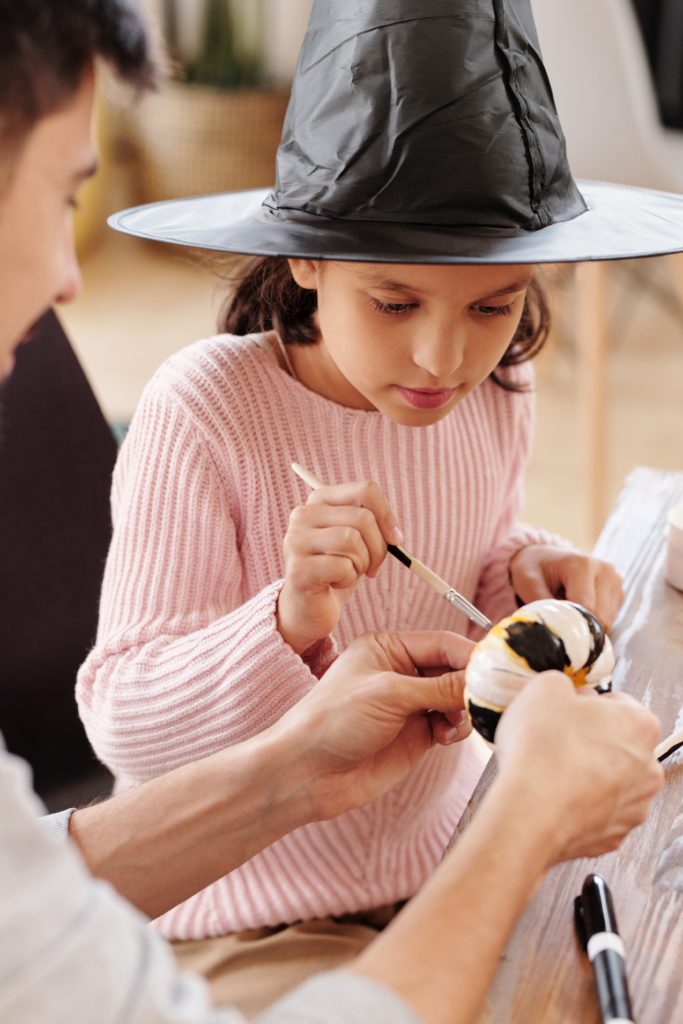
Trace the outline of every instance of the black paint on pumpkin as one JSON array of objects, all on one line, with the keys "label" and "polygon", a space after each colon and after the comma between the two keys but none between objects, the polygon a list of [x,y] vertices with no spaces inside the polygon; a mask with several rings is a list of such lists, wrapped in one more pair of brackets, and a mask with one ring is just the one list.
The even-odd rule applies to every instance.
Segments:
[{"label": "black paint on pumpkin", "polygon": [[502,712],[478,705],[471,700],[468,700],[468,710],[472,723],[473,727],[483,738],[492,743],[494,742],[495,731],[502,714]]},{"label": "black paint on pumpkin", "polygon": [[587,609],[579,604],[571,602],[575,608],[579,611],[586,620],[592,639],[591,649],[588,658],[582,667],[587,668],[593,665],[604,649],[605,639],[605,633],[602,626],[595,616]]},{"label": "black paint on pumpkin", "polygon": [[539,672],[554,669],[563,671],[571,664],[563,641],[541,621],[515,621],[506,627],[506,643],[519,657],[523,658],[532,670]]}]

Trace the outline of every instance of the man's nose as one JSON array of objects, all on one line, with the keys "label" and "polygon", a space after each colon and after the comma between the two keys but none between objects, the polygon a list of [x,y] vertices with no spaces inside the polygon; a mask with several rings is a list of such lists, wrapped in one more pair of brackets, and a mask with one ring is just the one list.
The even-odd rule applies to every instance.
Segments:
[{"label": "man's nose", "polygon": [[72,248],[62,276],[59,290],[55,298],[56,303],[67,303],[72,301],[77,297],[81,290],[82,286],[82,276],[75,250]]}]

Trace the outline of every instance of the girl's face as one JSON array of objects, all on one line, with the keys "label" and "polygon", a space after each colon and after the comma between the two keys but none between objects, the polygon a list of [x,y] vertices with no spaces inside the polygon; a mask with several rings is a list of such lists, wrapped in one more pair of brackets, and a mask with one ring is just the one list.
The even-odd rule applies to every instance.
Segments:
[{"label": "girl's face", "polygon": [[299,286],[317,291],[320,341],[312,345],[293,345],[288,348],[297,376],[306,386],[340,404],[357,409],[378,410],[397,423],[420,427],[437,422],[494,370],[509,345],[518,326],[532,272],[529,266],[464,266],[362,263],[292,259],[289,266]]}]

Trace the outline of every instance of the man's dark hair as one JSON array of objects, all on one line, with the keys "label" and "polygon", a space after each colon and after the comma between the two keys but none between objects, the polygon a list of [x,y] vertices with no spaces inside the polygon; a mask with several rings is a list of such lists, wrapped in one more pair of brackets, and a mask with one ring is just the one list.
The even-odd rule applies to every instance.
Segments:
[{"label": "man's dark hair", "polygon": [[63,107],[78,89],[84,73],[93,60],[100,58],[110,65],[120,78],[137,89],[151,88],[156,82],[158,66],[141,16],[130,0],[0,0],[0,155],[3,159],[18,147],[37,121]]}]

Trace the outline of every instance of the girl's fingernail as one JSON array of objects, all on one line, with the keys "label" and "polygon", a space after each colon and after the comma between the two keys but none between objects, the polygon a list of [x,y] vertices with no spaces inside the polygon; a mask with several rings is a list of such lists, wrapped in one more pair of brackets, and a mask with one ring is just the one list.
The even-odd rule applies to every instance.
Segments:
[{"label": "girl's fingernail", "polygon": [[458,727],[452,727],[447,730],[443,733],[444,742],[447,744],[454,742],[458,738],[459,732]]},{"label": "girl's fingernail", "polygon": [[388,513],[385,519],[385,525],[393,543],[403,543],[405,539],[403,533],[400,529],[394,516],[393,513]]}]

